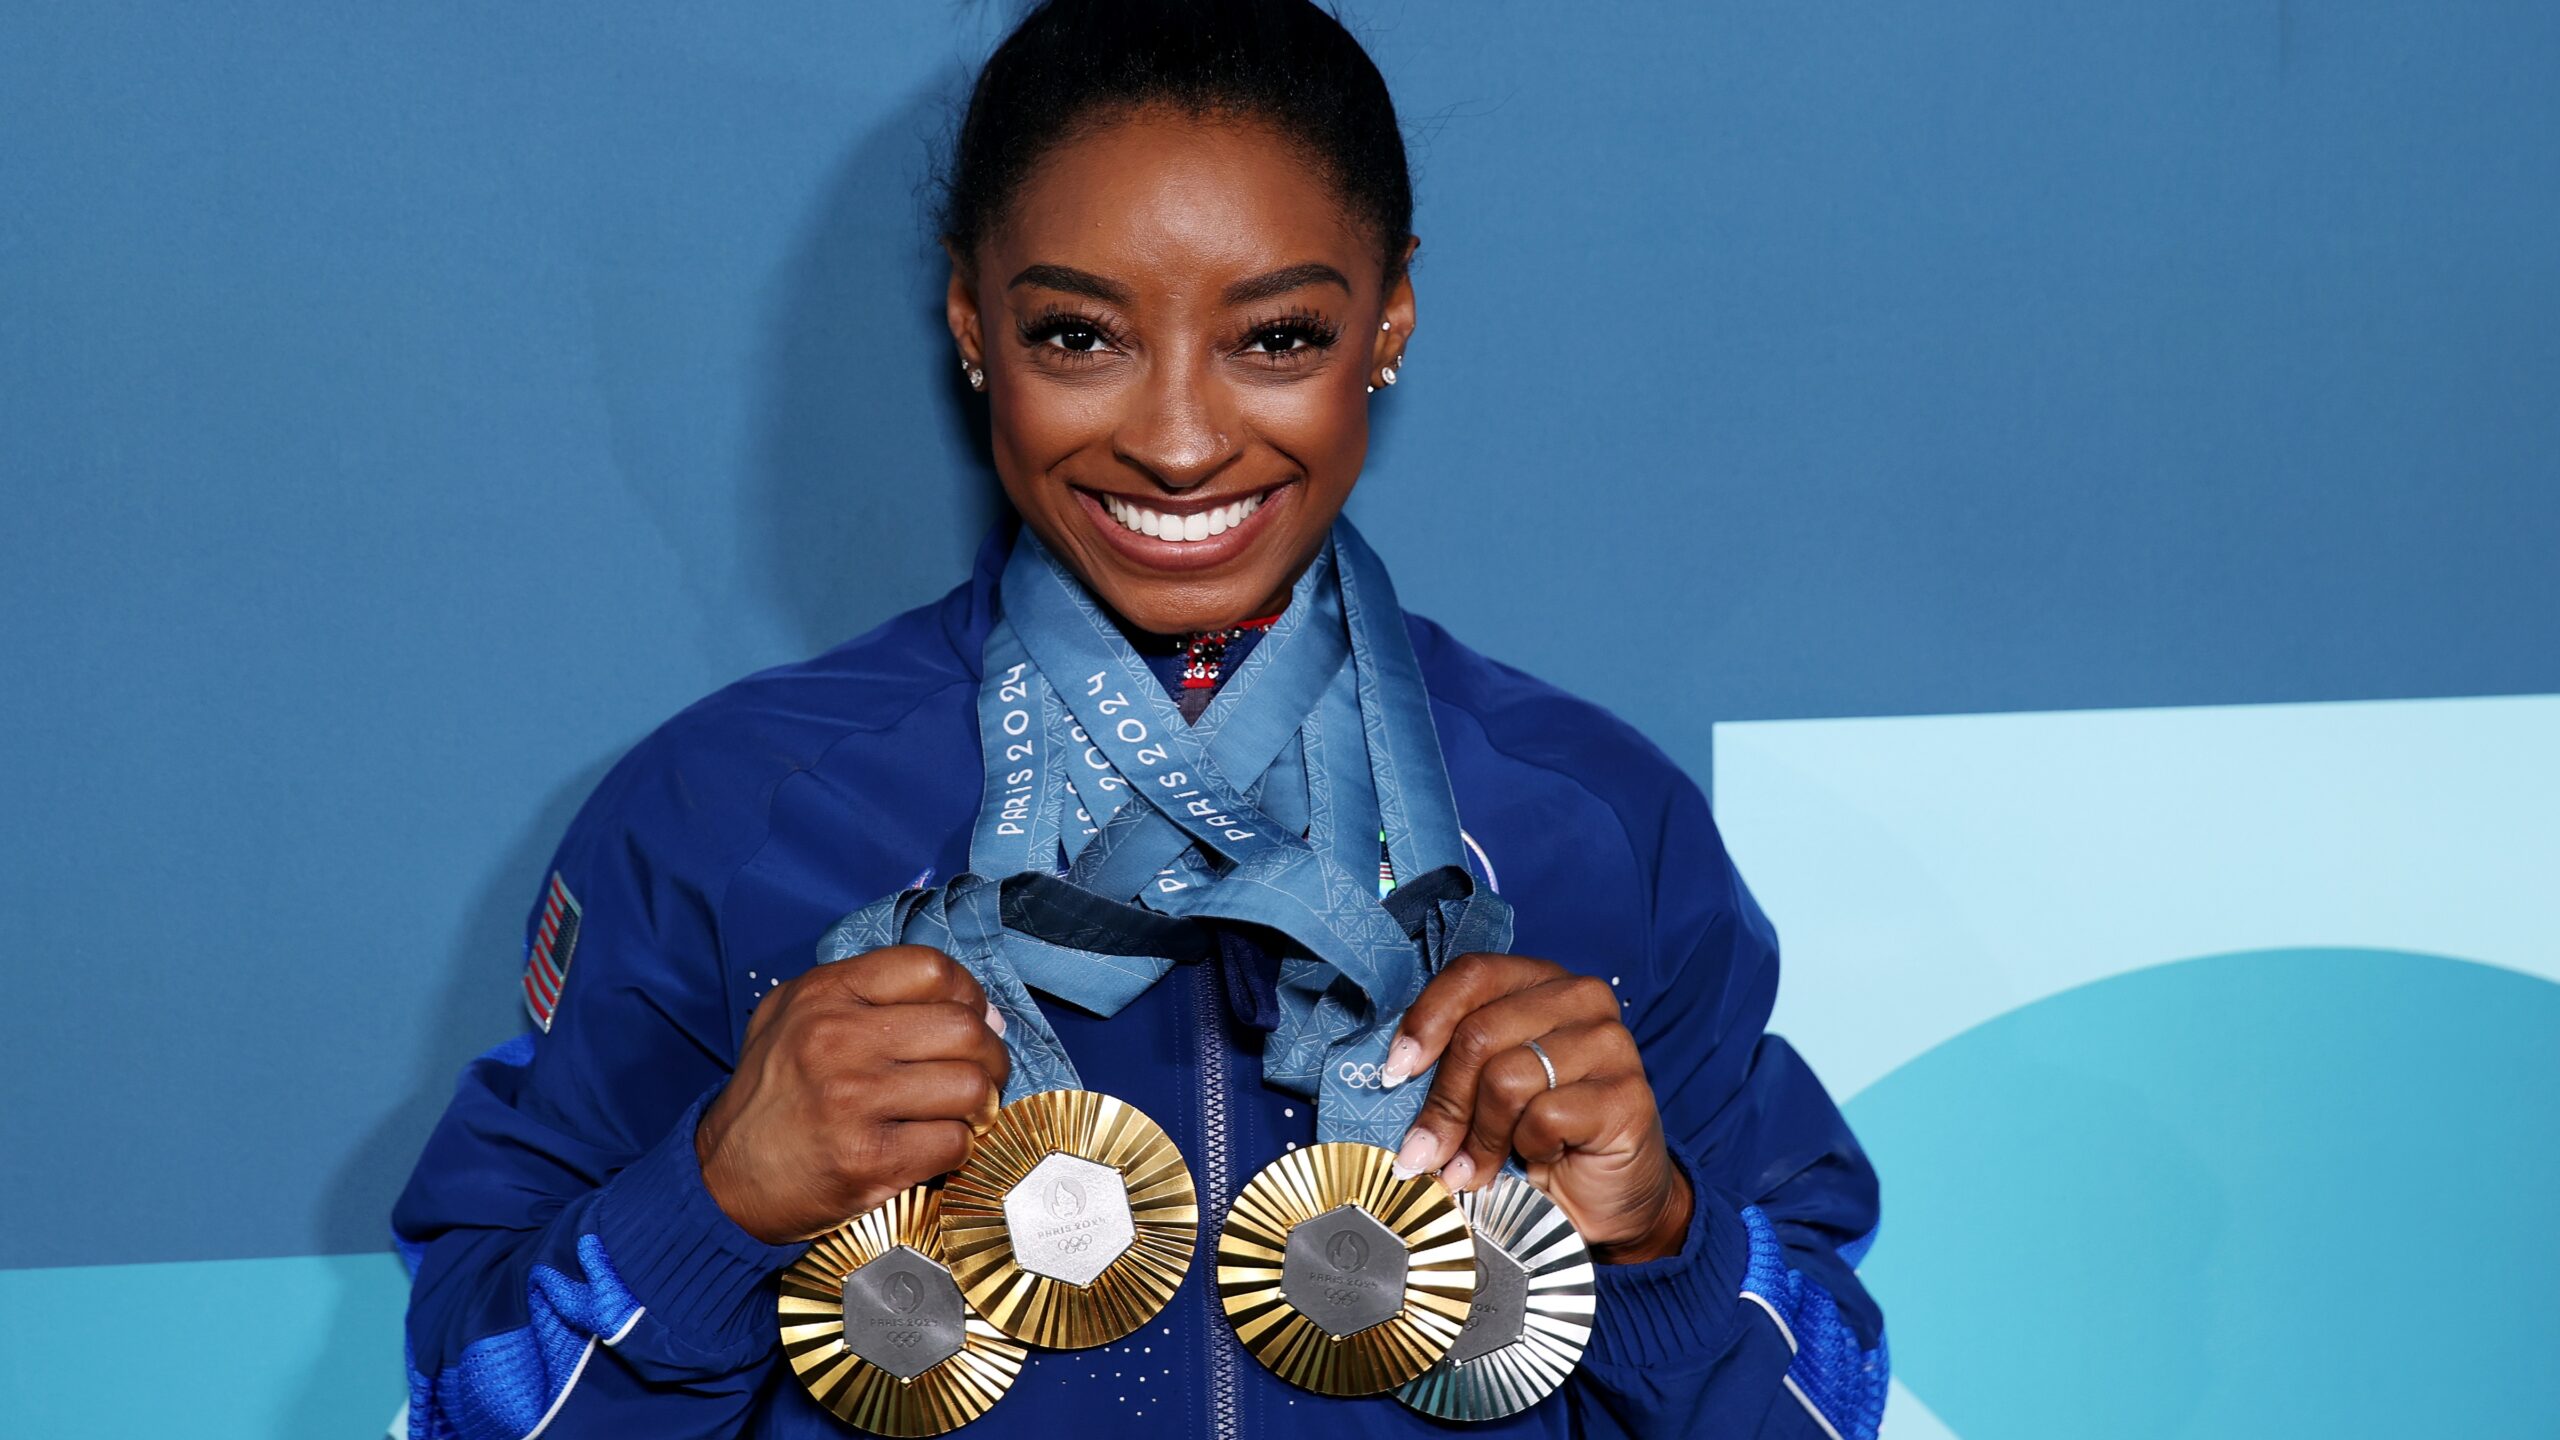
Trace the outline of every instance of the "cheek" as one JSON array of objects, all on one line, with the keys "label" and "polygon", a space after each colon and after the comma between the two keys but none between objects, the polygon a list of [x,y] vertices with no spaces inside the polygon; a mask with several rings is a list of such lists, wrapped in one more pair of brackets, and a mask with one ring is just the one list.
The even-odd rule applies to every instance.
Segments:
[{"label": "cheek", "polygon": [[999,457],[1026,479],[1033,479],[1082,450],[1108,445],[1115,411],[1109,396],[1098,392],[1038,383],[1012,385],[992,399],[990,417],[994,444]]},{"label": "cheek", "polygon": [[1322,489],[1347,490],[1364,459],[1367,436],[1367,408],[1357,391],[1346,398],[1335,385],[1316,382],[1278,389],[1252,397],[1248,402],[1252,426],[1263,440],[1305,468],[1309,482]]}]

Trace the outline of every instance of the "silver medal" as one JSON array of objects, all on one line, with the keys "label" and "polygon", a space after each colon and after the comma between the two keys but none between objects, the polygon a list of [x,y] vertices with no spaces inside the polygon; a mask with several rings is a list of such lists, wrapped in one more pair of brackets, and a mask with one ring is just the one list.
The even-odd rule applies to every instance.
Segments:
[{"label": "silver medal", "polygon": [[1505,1172],[1483,1190],[1458,1195],[1457,1201],[1473,1232],[1479,1279],[1468,1318],[1449,1354],[1396,1392],[1408,1406],[1436,1417],[1462,1421],[1494,1420],[1527,1409],[1558,1389],[1577,1367],[1590,1338],[1595,1316],[1595,1270],[1584,1242],[1555,1202],[1515,1173]]}]

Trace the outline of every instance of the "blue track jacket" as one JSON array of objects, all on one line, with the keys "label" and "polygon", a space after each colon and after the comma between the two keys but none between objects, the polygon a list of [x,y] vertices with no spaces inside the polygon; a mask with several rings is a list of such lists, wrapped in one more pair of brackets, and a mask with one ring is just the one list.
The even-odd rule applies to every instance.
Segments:
[{"label": "blue track jacket", "polygon": [[[568,830],[531,913],[526,987],[547,1024],[468,1065],[394,1212],[395,1234],[416,1275],[407,1323],[413,1436],[470,1440],[845,1435],[778,1358],[775,1277],[801,1250],[762,1244],[731,1223],[705,1192],[692,1140],[699,1109],[729,1075],[757,998],[811,967],[821,932],[880,895],[963,869],[982,784],[974,703],[1007,534],[998,532],[963,587],[821,657],[747,678],[683,712],[637,746],[604,779]],[[1697,1202],[1681,1253],[1647,1264],[1599,1267],[1597,1325],[1581,1370],[1559,1395],[1507,1420],[1467,1428],[1484,1435],[1874,1437],[1886,1392],[1881,1316],[1853,1273],[1879,1218],[1875,1175],[1820,1083],[1787,1044],[1763,1032],[1779,979],[1775,933],[1736,874],[1699,790],[1667,757],[1612,715],[1485,658],[1417,618],[1410,623],[1473,861],[1517,911],[1516,947],[1615,986]],[[1104,1349],[1034,1353],[1008,1397],[964,1432],[977,1440],[1103,1436],[1403,1436],[1450,1428],[1385,1397],[1342,1400],[1295,1390],[1241,1351],[1214,1297],[1214,1226],[1236,1189],[1287,1148],[1315,1140],[1313,1106],[1260,1083],[1260,1032],[1233,1022],[1214,965],[1182,965],[1109,1022],[1044,1001],[1087,1087],[1116,1094],[1154,1116],[1181,1147],[1202,1193],[1203,1238],[1180,1293],[1157,1320]]]}]

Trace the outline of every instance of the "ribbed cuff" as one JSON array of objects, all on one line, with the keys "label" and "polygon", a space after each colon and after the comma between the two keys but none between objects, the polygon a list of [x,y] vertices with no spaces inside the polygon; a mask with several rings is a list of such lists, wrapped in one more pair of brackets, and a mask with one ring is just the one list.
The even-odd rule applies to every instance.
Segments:
[{"label": "ribbed cuff", "polygon": [[592,1216],[597,1233],[615,1267],[648,1315],[676,1344],[709,1360],[743,1363],[778,1342],[771,1277],[798,1259],[806,1246],[770,1246],[741,1230],[708,1194],[695,1148],[696,1125],[708,1095],[696,1101],[659,1143],[611,1179],[599,1192]]},{"label": "ribbed cuff", "polygon": [[1693,1200],[1689,1226],[1676,1253],[1654,1260],[1624,1265],[1596,1264],[1596,1319],[1588,1360],[1601,1365],[1640,1367],[1694,1359],[1715,1352],[1728,1337],[1750,1249],[1738,1199],[1700,1182],[1698,1167],[1675,1145],[1671,1154],[1689,1178]]}]

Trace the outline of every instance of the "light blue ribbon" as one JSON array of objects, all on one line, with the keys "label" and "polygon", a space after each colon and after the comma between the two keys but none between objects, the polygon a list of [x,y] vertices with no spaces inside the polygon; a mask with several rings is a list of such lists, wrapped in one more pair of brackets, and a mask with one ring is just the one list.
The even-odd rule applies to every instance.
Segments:
[{"label": "light blue ribbon", "polygon": [[[1005,1099],[1079,1085],[1075,1069],[1031,994],[1034,990],[1108,1017],[1181,961],[1209,953],[1203,922],[1256,926],[1280,934],[1279,1027],[1265,1044],[1265,1081],[1316,1101],[1319,1139],[1398,1145],[1428,1086],[1385,1089],[1377,1079],[1396,1025],[1428,976],[1461,952],[1509,948],[1512,914],[1498,896],[1477,890],[1465,869],[1456,810],[1405,621],[1381,563],[1347,521],[1338,521],[1326,547],[1294,587],[1289,605],[1195,723],[1187,723],[1147,666],[1078,581],[1025,529],[1001,577],[1002,617],[988,636],[978,715],[987,773],[967,874],[881,900],[832,927],[818,948],[822,962],[901,942],[942,948],[977,977],[1006,1019],[1013,1069]],[[1396,890],[1380,898],[1380,836]]]}]

